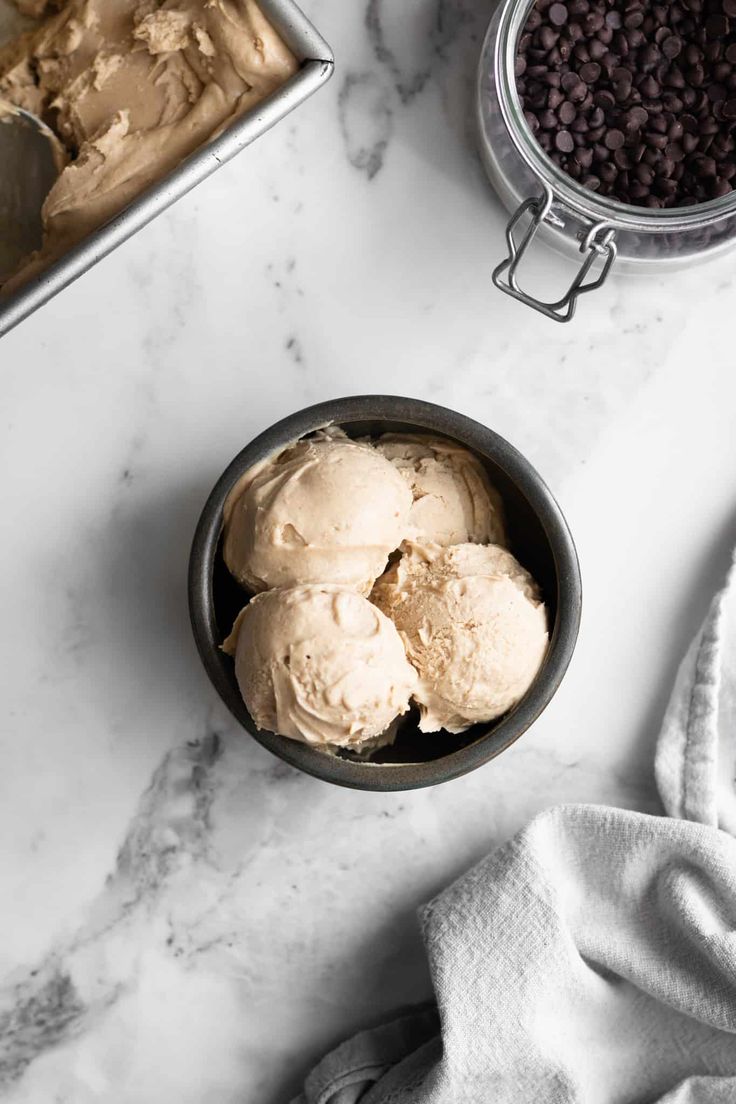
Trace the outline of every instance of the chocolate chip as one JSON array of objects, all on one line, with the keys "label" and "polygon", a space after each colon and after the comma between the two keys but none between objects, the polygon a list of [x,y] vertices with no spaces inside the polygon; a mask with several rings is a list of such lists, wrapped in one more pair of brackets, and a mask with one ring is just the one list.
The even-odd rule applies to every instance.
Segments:
[{"label": "chocolate chip", "polygon": [[686,86],[685,78],[681,70],[677,66],[672,66],[666,74],[665,82],[669,89],[683,90]]},{"label": "chocolate chip", "polygon": [[569,125],[576,118],[577,112],[574,104],[570,101],[564,101],[560,106],[557,113],[557,116],[560,122],[565,126]]},{"label": "chocolate chip", "polygon": [[628,100],[631,94],[631,79],[625,80],[622,79],[615,82],[613,88],[615,99],[617,103],[623,103]]},{"label": "chocolate chip", "polygon": [[696,163],[695,170],[698,175],[702,177],[713,177],[717,175],[717,166],[715,160],[711,157],[703,157]]},{"label": "chocolate chip", "polygon": [[566,24],[568,20],[568,9],[563,3],[555,2],[550,6],[548,14],[551,23],[556,27],[560,27]]},{"label": "chocolate chip", "polygon": [[661,46],[662,52],[666,58],[671,60],[679,56],[682,50],[682,40],[677,36],[671,35],[663,39]]},{"label": "chocolate chip", "polygon": [[569,153],[573,151],[574,147],[574,141],[572,135],[566,130],[559,130],[555,137],[555,143],[556,147],[560,152]]},{"label": "chocolate chip", "polygon": [[636,176],[639,182],[649,187],[654,182],[655,175],[652,167],[644,163],[640,163],[636,169]]},{"label": "chocolate chip", "polygon": [[662,98],[662,102],[664,111],[673,114],[678,114],[683,111],[684,102],[681,98],[670,92],[666,92]]},{"label": "chocolate chip", "polygon": [[604,21],[604,17],[602,13],[596,10],[588,13],[584,18],[582,24],[585,36],[593,36],[603,27]]},{"label": "chocolate chip", "polygon": [[552,49],[558,40],[559,36],[550,26],[542,26],[539,32],[539,41],[542,48],[546,51],[548,51]]},{"label": "chocolate chip", "polygon": [[619,130],[614,128],[608,131],[604,139],[604,143],[608,149],[613,151],[622,148],[625,142],[625,135]]},{"label": "chocolate chip", "polygon": [[580,67],[579,73],[582,80],[589,85],[595,83],[598,79],[601,73],[601,66],[596,62],[589,62]]},{"label": "chocolate chip", "polygon": [[594,94],[593,101],[595,105],[605,111],[614,107],[616,103],[614,95],[610,91],[604,90]]}]

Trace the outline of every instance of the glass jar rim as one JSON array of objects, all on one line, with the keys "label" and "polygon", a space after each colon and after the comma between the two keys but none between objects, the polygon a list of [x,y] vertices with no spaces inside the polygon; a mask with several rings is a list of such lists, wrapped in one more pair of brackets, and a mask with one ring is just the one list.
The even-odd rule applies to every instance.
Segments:
[{"label": "glass jar rim", "polygon": [[[518,39],[535,0],[502,0],[493,57],[498,99],[505,126],[517,151],[535,177],[552,191],[555,200],[560,201],[586,219],[635,232],[685,232],[707,227],[736,212],[736,189],[725,195],[702,203],[679,207],[649,209],[602,196],[578,183],[554,163],[537,141],[526,120],[516,84],[515,64]],[[488,31],[486,46],[493,31],[493,23]]]}]

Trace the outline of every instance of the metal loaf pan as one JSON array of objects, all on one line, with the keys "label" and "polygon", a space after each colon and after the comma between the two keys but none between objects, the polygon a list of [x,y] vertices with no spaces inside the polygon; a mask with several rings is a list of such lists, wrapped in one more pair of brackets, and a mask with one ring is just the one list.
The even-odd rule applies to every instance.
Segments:
[{"label": "metal loaf pan", "polygon": [[329,46],[292,0],[258,0],[261,9],[301,63],[299,71],[279,89],[237,120],[216,139],[192,155],[165,178],[147,190],[112,220],[87,237],[39,276],[5,299],[0,296],[0,337],[29,315],[235,155],[296,108],[330,78],[334,67],[333,55]]}]

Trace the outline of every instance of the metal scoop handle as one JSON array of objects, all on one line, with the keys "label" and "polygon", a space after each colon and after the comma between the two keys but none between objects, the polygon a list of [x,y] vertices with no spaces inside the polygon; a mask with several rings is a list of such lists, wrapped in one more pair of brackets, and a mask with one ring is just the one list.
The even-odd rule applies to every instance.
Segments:
[{"label": "metal scoop handle", "polygon": [[42,206],[63,164],[63,155],[57,139],[41,121],[29,113],[0,100],[0,283],[15,271],[24,258],[39,248],[42,242]]}]

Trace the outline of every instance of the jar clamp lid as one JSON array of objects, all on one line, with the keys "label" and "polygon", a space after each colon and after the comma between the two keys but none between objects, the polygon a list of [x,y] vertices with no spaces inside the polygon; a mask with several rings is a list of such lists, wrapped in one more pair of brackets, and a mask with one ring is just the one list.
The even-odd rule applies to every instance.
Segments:
[{"label": "jar clamp lid", "polygon": [[[521,302],[532,307],[552,320],[566,322],[571,320],[575,312],[578,297],[582,294],[600,288],[607,278],[617,254],[614,228],[604,222],[594,223],[582,237],[579,248],[584,257],[583,263],[568,289],[560,299],[552,302],[545,302],[522,290],[517,282],[517,270],[523,256],[540,226],[548,219],[553,226],[555,218],[552,210],[554,195],[545,183],[542,197],[528,199],[522,202],[507,225],[506,238],[509,254],[493,271],[492,278],[496,287]],[[528,212],[532,218],[524,235],[517,246],[513,232]],[[598,257],[603,258],[603,266],[598,276],[586,282],[588,274]]]}]

